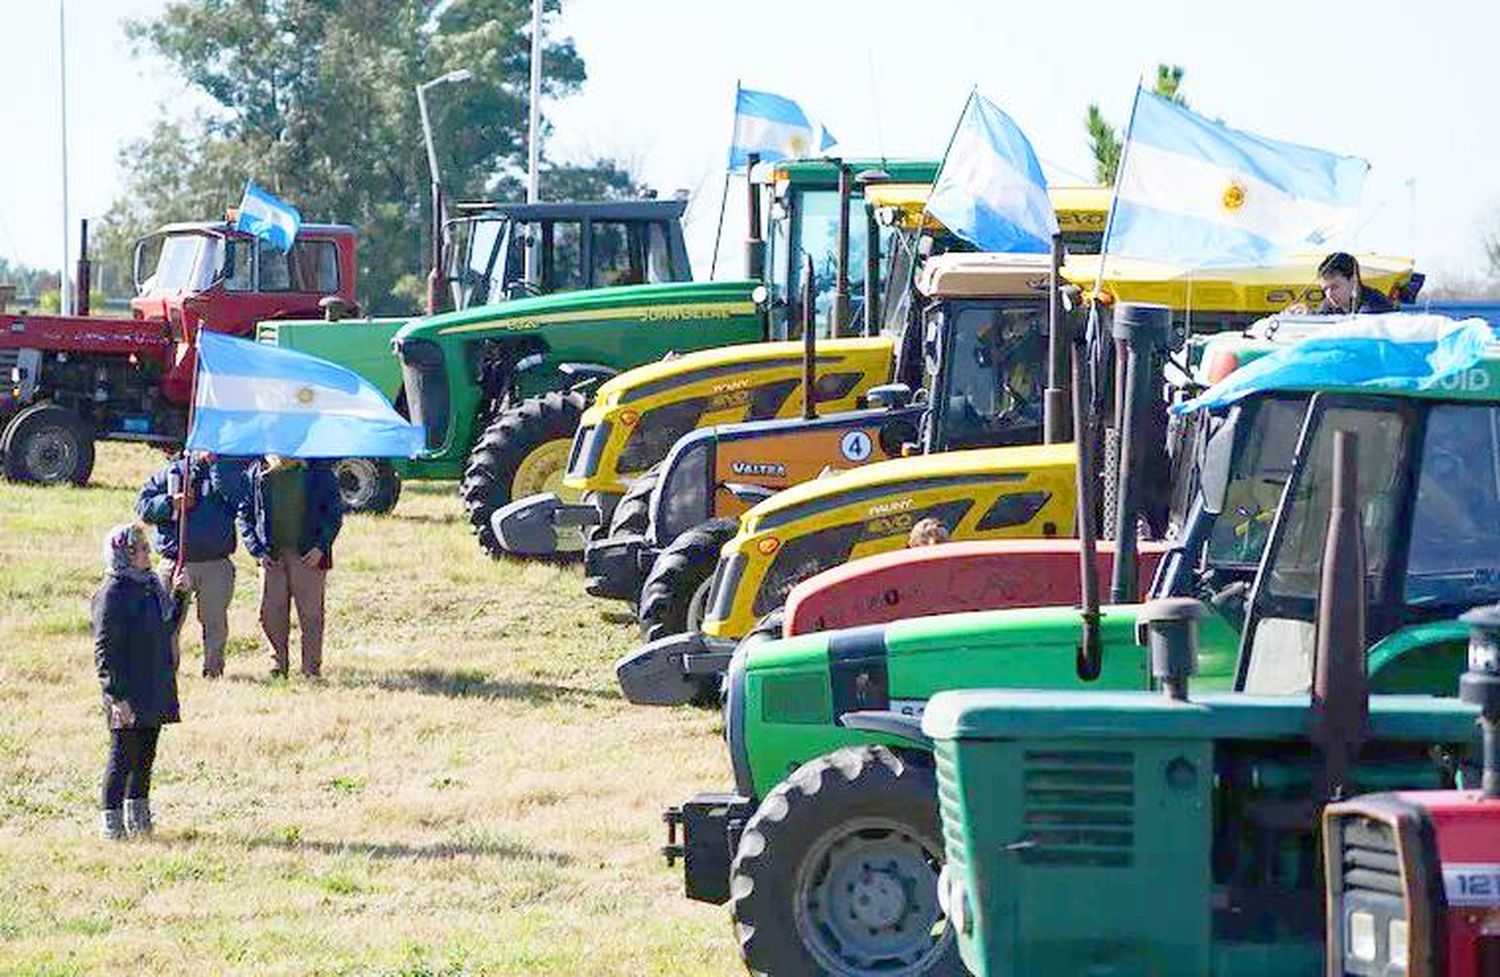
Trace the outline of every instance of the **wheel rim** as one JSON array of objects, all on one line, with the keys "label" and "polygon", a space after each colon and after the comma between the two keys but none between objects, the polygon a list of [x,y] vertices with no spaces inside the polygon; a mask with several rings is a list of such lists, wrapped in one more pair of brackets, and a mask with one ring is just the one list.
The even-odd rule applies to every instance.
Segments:
[{"label": "wheel rim", "polygon": [[340,493],[347,508],[358,509],[368,505],[375,494],[378,481],[377,465],[374,461],[367,459],[343,459],[333,465]]},{"label": "wheel rim", "polygon": [[849,820],[821,836],[799,868],[795,885],[795,922],[799,937],[823,970],[836,975],[876,974],[911,975],[924,973],[946,952],[953,937],[937,901],[938,846],[905,824],[890,818],[869,817]]},{"label": "wheel rim", "polygon": [[565,487],[563,481],[571,446],[571,438],[553,440],[541,444],[526,455],[518,466],[512,481],[512,500],[543,492],[551,492],[566,502],[577,502],[582,493]]},{"label": "wheel rim", "polygon": [[71,433],[60,427],[48,427],[39,431],[27,441],[23,455],[27,472],[39,482],[59,482],[69,479],[78,465],[78,446]]}]

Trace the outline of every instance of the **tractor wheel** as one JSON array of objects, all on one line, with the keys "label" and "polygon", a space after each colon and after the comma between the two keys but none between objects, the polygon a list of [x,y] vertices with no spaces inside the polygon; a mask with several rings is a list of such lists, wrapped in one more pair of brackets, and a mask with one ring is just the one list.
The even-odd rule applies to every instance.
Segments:
[{"label": "tractor wheel", "polygon": [[645,471],[631,483],[617,505],[608,527],[607,536],[611,537],[624,534],[644,535],[648,527],[650,499],[658,478],[659,470],[659,464]]},{"label": "tractor wheel", "polygon": [[671,542],[656,558],[642,588],[638,617],[644,639],[649,642],[677,634],[698,630],[705,613],[709,588],[722,546],[734,536],[738,528],[738,519],[720,518],[707,521],[683,533]]},{"label": "tractor wheel", "polygon": [[[494,510],[514,500],[545,491],[553,491],[566,501],[573,501],[562,485],[572,440],[587,400],[582,393],[553,391],[526,400],[497,414],[471,451],[459,490],[480,547],[497,560],[504,554],[489,521]],[[576,556],[575,552],[557,554],[564,557]]]},{"label": "tractor wheel", "polygon": [[926,975],[963,973],[955,938],[938,903],[937,880],[943,853],[935,777],[930,766],[881,746],[849,747],[805,763],[767,795],[745,827],[731,870],[732,914],[743,959],[750,971],[775,977],[783,975]]},{"label": "tractor wheel", "polygon": [[45,484],[70,483],[81,486],[88,482],[95,460],[93,432],[87,423],[74,412],[51,404],[35,404],[17,413],[9,422],[0,441],[4,455],[4,475],[11,481]]},{"label": "tractor wheel", "polygon": [[389,513],[395,506],[401,493],[401,481],[390,462],[380,459],[358,458],[346,458],[337,461],[332,465],[346,512]]}]

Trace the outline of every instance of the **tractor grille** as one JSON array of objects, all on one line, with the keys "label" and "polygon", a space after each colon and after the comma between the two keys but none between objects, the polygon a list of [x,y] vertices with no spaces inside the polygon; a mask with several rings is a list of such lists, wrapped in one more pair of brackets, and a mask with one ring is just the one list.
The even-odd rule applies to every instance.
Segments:
[{"label": "tractor grille", "polygon": [[1388,895],[1400,897],[1404,894],[1400,863],[1392,830],[1388,824],[1368,818],[1354,817],[1345,820],[1342,825],[1342,890],[1346,895],[1354,893]]},{"label": "tractor grille", "polygon": [[944,845],[944,857],[955,877],[962,877],[966,867],[965,856],[968,831],[964,819],[965,807],[961,789],[958,784],[949,751],[941,748],[936,751],[936,775]]},{"label": "tractor grille", "polygon": [[1026,751],[1024,763],[1024,829],[1029,845],[1020,851],[1023,862],[1041,866],[1080,866],[1121,868],[1133,865],[1134,823],[1134,755],[1128,751]]}]

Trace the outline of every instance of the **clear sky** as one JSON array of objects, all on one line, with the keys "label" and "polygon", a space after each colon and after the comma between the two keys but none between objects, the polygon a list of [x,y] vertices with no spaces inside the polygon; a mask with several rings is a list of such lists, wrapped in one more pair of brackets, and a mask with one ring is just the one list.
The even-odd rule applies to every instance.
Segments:
[{"label": "clear sky", "polygon": [[[975,85],[1025,128],[1053,182],[1078,182],[1093,171],[1081,119],[1091,99],[1123,127],[1136,81],[1164,60],[1187,68],[1183,92],[1197,110],[1253,132],[1365,157],[1373,164],[1352,245],[1414,256],[1433,282],[1480,271],[1479,235],[1487,225],[1500,225],[1500,113],[1492,106],[1500,3],[1374,0],[1358,3],[1073,0],[1066,4],[969,0],[732,3],[719,0],[566,0],[554,33],[573,37],[589,68],[583,94],[542,108],[556,128],[548,153],[566,160],[610,155],[625,160],[664,194],[680,187],[694,191],[688,238],[700,273],[706,266],[718,210],[736,81],[795,98],[840,138],[843,153],[935,157],[942,152],[969,89]],[[122,187],[115,151],[162,115],[183,112],[189,96],[165,66],[132,54],[118,22],[161,9],[162,0],[67,0],[70,198],[74,216],[99,216]],[[9,84],[0,108],[10,140],[0,159],[0,256],[55,268],[62,256],[57,0],[0,0],[0,38],[6,39]],[[742,204],[732,196],[720,269],[738,267]],[[436,96],[461,98],[461,86]]]}]

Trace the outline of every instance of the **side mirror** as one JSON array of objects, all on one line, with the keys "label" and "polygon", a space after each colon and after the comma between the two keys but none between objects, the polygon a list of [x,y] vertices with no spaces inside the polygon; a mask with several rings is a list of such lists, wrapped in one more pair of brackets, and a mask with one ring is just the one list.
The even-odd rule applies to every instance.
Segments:
[{"label": "side mirror", "polygon": [[907,384],[898,382],[872,387],[867,394],[868,402],[873,409],[900,409],[909,405],[913,395],[912,389]]},{"label": "side mirror", "polygon": [[146,239],[140,239],[135,244],[132,261],[132,274],[133,282],[137,295],[143,291],[144,282],[142,274],[142,268]]},{"label": "side mirror", "polygon": [[1229,482],[1233,450],[1240,412],[1237,408],[1209,439],[1204,449],[1199,468],[1200,482],[1204,511],[1216,515],[1223,511]]}]

